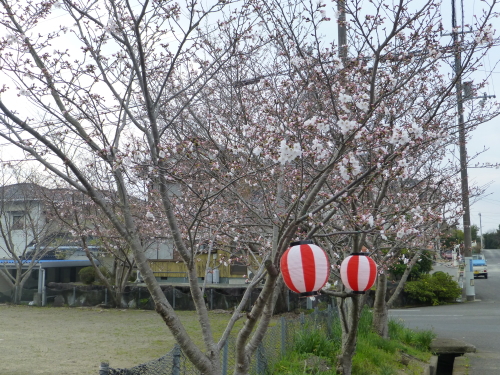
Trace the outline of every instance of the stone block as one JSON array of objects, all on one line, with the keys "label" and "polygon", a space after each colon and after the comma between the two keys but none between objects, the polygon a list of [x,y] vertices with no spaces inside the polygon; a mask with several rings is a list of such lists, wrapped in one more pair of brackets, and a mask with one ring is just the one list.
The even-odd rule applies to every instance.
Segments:
[{"label": "stone block", "polygon": [[57,295],[54,299],[53,307],[63,307],[65,302],[64,297],[61,295]]},{"label": "stone block", "polygon": [[476,352],[476,348],[472,345],[465,342],[461,340],[453,339],[449,339],[437,338],[432,341],[430,347],[431,351],[436,354],[458,354],[471,353]]},{"label": "stone block", "polygon": [[433,355],[435,356],[432,356],[430,361],[429,364],[429,371],[430,375],[437,375],[437,372],[438,356]]},{"label": "stone block", "polygon": [[40,306],[38,307],[42,306],[42,302],[41,293],[35,293],[33,299],[33,301],[35,306]]}]

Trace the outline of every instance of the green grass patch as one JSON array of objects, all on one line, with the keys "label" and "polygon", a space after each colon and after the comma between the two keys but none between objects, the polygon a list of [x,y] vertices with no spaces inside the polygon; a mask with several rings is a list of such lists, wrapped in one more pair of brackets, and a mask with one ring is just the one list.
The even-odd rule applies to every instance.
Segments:
[{"label": "green grass patch", "polygon": [[323,371],[320,369],[311,369],[310,366],[311,360],[317,359],[312,353],[300,353],[293,351],[281,360],[275,364],[272,371],[268,374],[297,375],[311,374],[316,375],[336,375],[337,373],[334,368],[334,363],[328,359],[324,359],[324,366],[330,368],[330,370]]},{"label": "green grass patch", "polygon": [[435,336],[431,331],[414,331],[406,327],[400,322],[393,320],[389,321],[389,333],[390,339],[385,339],[376,334],[371,328],[372,314],[368,309],[364,309],[360,320],[357,350],[353,360],[353,375],[387,374],[398,373],[403,370],[409,374],[422,372],[420,367],[416,366],[418,361],[410,361],[410,365],[404,365],[401,361],[401,355],[407,355],[407,358],[414,358],[423,362],[427,362],[430,358],[431,354],[428,347]]},{"label": "green grass patch", "polygon": [[330,340],[327,336],[324,330],[317,329],[306,326],[296,334],[295,341],[295,352],[302,354],[313,354],[322,357],[329,357],[333,352],[337,352],[340,348],[340,342],[338,341]]},{"label": "green grass patch", "polygon": [[405,327],[402,323],[395,320],[389,320],[389,336],[394,340],[399,341],[403,343],[412,348],[425,352],[429,351],[431,342],[436,336],[432,331],[428,330],[419,331],[415,331]]},{"label": "green grass patch", "polygon": [[[366,308],[362,313],[359,326],[357,348],[353,360],[352,375],[396,375],[405,374],[416,375],[422,372],[421,362],[428,362],[431,355],[428,347],[435,336],[431,331],[414,331],[406,327],[400,322],[393,320],[389,321],[389,329],[390,339],[385,339],[377,335],[371,328],[372,320],[372,313]],[[340,341],[341,329],[338,319],[333,322],[332,337],[328,337],[325,330],[311,326],[305,325],[295,333],[293,349],[281,361],[277,362],[270,373],[279,375],[290,374],[313,374],[332,375],[337,374],[336,369],[337,358],[341,350]]]}]

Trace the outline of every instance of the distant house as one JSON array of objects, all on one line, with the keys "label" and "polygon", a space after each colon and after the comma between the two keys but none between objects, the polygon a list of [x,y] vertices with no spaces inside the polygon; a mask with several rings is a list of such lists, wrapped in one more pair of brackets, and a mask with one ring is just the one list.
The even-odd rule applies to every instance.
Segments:
[{"label": "distant house", "polygon": [[33,183],[22,183],[0,187],[0,259],[11,259],[14,253],[21,257],[38,238],[43,237],[51,231],[45,217],[44,195],[46,195],[48,189]]},{"label": "distant house", "polygon": [[[196,256],[196,265],[199,281],[203,281],[206,277],[210,283],[223,284],[244,284],[248,278],[249,270],[246,263],[239,261],[228,252],[218,248],[213,250],[209,254],[207,250],[201,250]],[[164,239],[153,242],[146,252],[151,267],[158,281],[168,283],[184,283],[188,281],[187,276],[187,268],[180,255],[175,248],[171,239]]]},{"label": "distant house", "polygon": [[[46,303],[43,295],[48,282],[74,282],[79,281],[78,272],[82,267],[89,266],[90,262],[85,255],[78,243],[68,233],[63,231],[57,221],[51,220],[48,214],[48,201],[53,198],[61,199],[63,195],[60,190],[49,189],[33,183],[21,183],[0,187],[0,293],[8,296],[13,294],[18,302],[22,297],[32,300],[34,292],[40,294],[42,304]],[[22,280],[16,280],[18,273],[22,274]],[[91,250],[98,251],[97,246],[91,246]]]},{"label": "distant house", "polygon": [[[53,220],[50,211],[49,203],[69,201],[74,192],[67,189],[51,189],[32,183],[19,183],[0,187],[0,259],[12,259],[14,254],[27,259],[32,259],[36,252],[41,250],[44,254],[43,259],[47,260],[50,255],[45,253],[51,251],[55,258],[54,250],[66,253],[66,258],[81,248],[80,241],[72,236],[57,220]],[[94,251],[97,246],[90,246]]]}]

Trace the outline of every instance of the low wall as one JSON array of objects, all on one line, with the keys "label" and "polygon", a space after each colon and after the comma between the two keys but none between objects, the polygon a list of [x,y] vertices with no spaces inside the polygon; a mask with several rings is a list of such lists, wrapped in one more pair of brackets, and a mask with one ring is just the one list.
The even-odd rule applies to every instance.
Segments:
[{"label": "low wall", "polygon": [[[105,287],[101,285],[85,285],[69,283],[58,283],[50,282],[45,290],[46,301],[48,305],[64,306],[76,307],[83,306],[112,305],[112,299]],[[205,292],[205,302],[209,310],[232,310],[238,306],[246,290],[242,287],[206,287]],[[320,295],[315,297],[314,301],[302,298],[298,294],[285,290],[278,300],[275,313],[280,313],[312,308],[322,304],[336,304],[333,298],[326,295]],[[126,287],[120,302],[120,308],[126,308],[154,309],[154,303],[149,292],[145,286],[133,284]],[[195,310],[189,287],[185,286],[161,285],[164,294],[171,305],[177,310]],[[260,294],[260,289],[254,289],[244,310],[249,311]],[[35,300],[36,289],[24,289],[22,301],[31,301]],[[4,302],[10,302],[10,295],[4,295]]]},{"label": "low wall", "polygon": [[[112,299],[105,287],[101,285],[85,285],[69,283],[58,283],[50,282],[46,289],[46,300],[48,305],[53,304],[56,296],[61,296],[64,300],[63,304],[69,306],[84,306],[111,305]],[[229,287],[227,285],[223,287],[214,286],[205,288],[205,301],[209,310],[232,310],[238,305],[246,289],[241,287]],[[315,307],[321,304],[330,304],[335,305],[335,301],[332,297],[325,295],[316,296],[314,301],[310,301],[306,298],[302,298],[297,294],[287,290],[278,297],[275,313],[280,313]],[[132,284],[127,286],[120,302],[120,308],[154,309],[154,304],[147,288],[142,285]],[[160,285],[170,304],[175,308],[181,310],[196,310],[188,286]],[[403,291],[392,306],[393,308],[422,305],[421,303],[412,299]],[[21,301],[33,301],[37,290],[24,288]],[[250,309],[261,291],[257,288],[252,293],[245,310]],[[373,306],[375,291],[371,290],[367,296],[366,305]],[[393,294],[397,284],[388,283],[387,300]],[[0,294],[0,302],[10,302],[11,292]],[[58,301],[59,305],[62,301],[59,297]]]}]

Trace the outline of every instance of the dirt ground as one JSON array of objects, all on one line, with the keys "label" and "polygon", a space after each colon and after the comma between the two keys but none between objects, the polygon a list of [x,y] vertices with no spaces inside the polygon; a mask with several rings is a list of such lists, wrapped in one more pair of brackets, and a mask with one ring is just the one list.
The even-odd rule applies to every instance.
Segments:
[{"label": "dirt ground", "polygon": [[[69,375],[77,375],[98,374],[99,363],[107,360],[112,368],[128,368],[161,356],[173,348],[174,340],[162,320],[154,311],[132,310],[104,310],[97,308],[43,308],[24,306],[0,305],[0,375],[30,375],[34,374]],[[181,318],[189,331],[195,335],[198,329],[195,312],[180,312]],[[219,325],[225,325],[230,316],[226,314],[213,314],[214,332]]]}]

